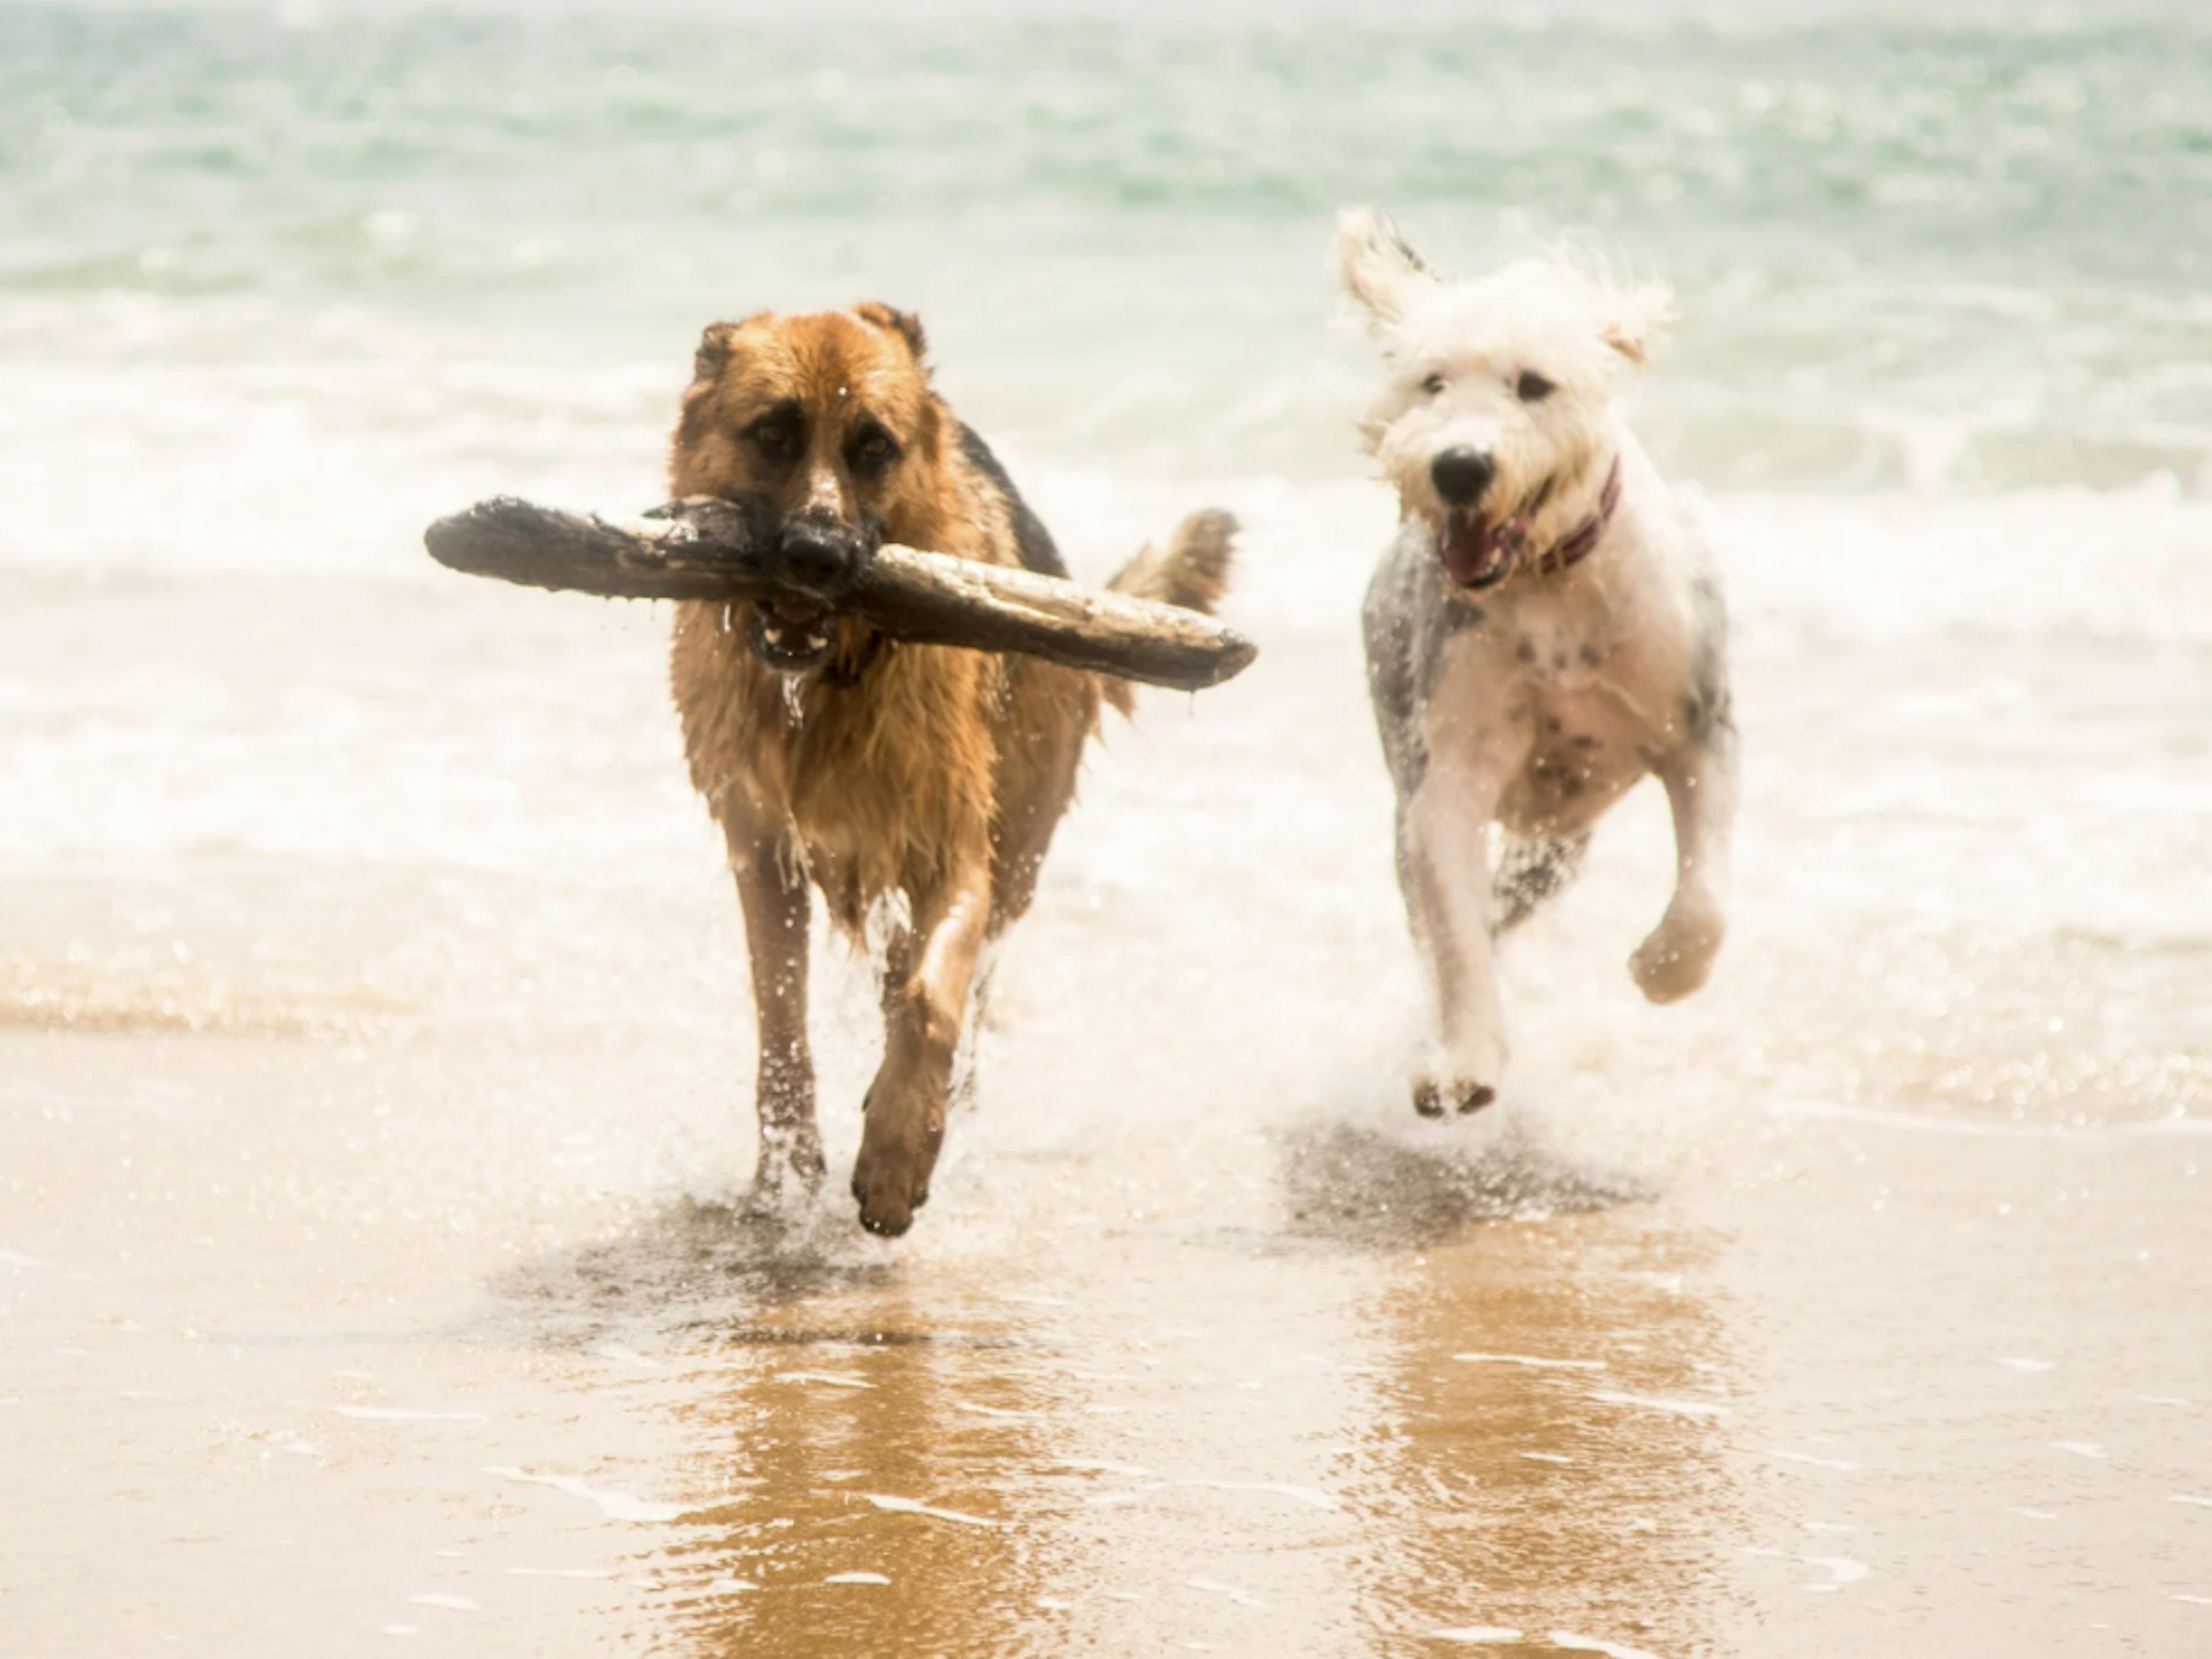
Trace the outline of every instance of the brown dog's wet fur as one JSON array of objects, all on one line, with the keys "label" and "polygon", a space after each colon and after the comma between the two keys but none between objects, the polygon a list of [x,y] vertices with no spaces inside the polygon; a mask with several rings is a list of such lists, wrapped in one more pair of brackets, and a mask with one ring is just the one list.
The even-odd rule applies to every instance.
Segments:
[{"label": "brown dog's wet fur", "polygon": [[[795,676],[771,668],[755,647],[753,606],[690,602],[678,607],[671,675],[693,781],[723,829],[746,921],[760,1042],[758,1197],[775,1198],[793,1174],[811,1185],[823,1171],[805,1021],[810,884],[820,890],[832,921],[857,943],[872,914],[890,918],[884,966],[884,1056],[866,1100],[864,1135],[852,1182],[864,1226],[901,1234],[924,1200],[945,1131],[953,1066],[982,948],[1027,908],[1054,828],[1073,797],[1083,745],[1097,726],[1103,698],[1127,711],[1127,686],[1033,659],[888,641],[851,617],[836,617],[826,661]],[[675,495],[760,497],[778,521],[869,556],[880,541],[1061,574],[1050,540],[986,449],[932,390],[917,320],[871,302],[845,312],[759,316],[706,331],[674,441],[670,472]],[[1209,611],[1226,585],[1229,523],[1223,514],[1195,515],[1165,550],[1144,553],[1112,584],[1121,591]]]}]

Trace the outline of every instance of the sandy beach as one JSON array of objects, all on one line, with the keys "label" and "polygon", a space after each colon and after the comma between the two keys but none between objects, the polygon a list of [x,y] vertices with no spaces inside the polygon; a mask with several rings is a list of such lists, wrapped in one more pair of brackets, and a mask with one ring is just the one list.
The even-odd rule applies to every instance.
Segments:
[{"label": "sandy beach", "polygon": [[[9,3],[0,31],[0,1656],[812,1656],[1603,1654],[1613,1659],[2195,1659],[2212,1650],[2212,27],[2194,7],[1257,3],[816,8]],[[918,312],[951,405],[987,435],[1087,580],[1201,504],[1244,521],[1231,619],[1263,647],[1242,679],[1110,722],[997,979],[977,1090],[910,1235],[865,1237],[845,1192],[878,1027],[866,968],[819,941],[812,1018],[831,1180],[790,1227],[748,1220],[755,1054],[740,913],[668,705],[665,610],[506,589],[431,567],[422,527],[495,491],[619,513],[654,503],[693,345],[710,319],[871,298]],[[1585,878],[1504,954],[1512,1067],[1492,1110],[1431,1124],[1407,1097],[1426,999],[1406,939],[1354,616],[1395,513],[1352,433],[1376,374],[1323,268],[1334,212],[1381,205],[1445,267],[1473,271],[1567,238],[1674,285],[1680,319],[1627,404],[1637,432],[1710,529],[1727,581],[1746,771],[1731,933],[1713,984],[1678,1007],[1647,1006],[1626,963],[1664,905],[1674,861],[1663,801],[1647,783],[1605,822]]]},{"label": "sandy beach", "polygon": [[[1494,1638],[1502,1652],[2187,1654],[2212,1630],[2203,918],[2146,905],[2200,867],[2209,658],[2202,644],[2050,647],[2031,683],[2014,643],[1961,635],[1821,646],[1737,558],[1749,789],[1738,927],[1721,982],[1681,1009],[1644,1007],[1621,963],[1664,890],[1664,813],[1640,794],[1609,829],[1585,885],[1510,957],[1519,1069],[1502,1111],[1439,1127],[1413,1118],[1401,1078],[1418,1021],[1353,642],[1256,561],[1248,601],[1268,652],[1244,680],[1193,701],[1159,694],[1097,754],[1031,921],[1010,947],[981,1084],[921,1224],[896,1246],[860,1236],[834,1181],[808,1227],[763,1233],[728,1208],[749,1172],[750,1054],[739,922],[706,819],[682,782],[653,611],[463,582],[21,583],[0,629],[10,711],[0,783],[11,817],[0,1039],[1,1453],[15,1490],[0,1528],[6,1650],[383,1651],[399,1638],[477,1653],[1132,1652],[1400,1653]],[[833,1170],[850,1160],[872,1025],[863,974],[828,954],[817,1016]]]}]

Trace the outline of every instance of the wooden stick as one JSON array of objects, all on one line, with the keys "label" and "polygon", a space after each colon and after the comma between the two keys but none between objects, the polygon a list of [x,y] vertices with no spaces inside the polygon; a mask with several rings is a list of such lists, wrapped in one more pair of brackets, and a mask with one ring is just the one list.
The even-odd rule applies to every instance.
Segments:
[{"label": "wooden stick", "polygon": [[[1240,673],[1256,656],[1255,645],[1204,614],[1030,572],[886,544],[869,560],[836,606],[898,640],[1026,654],[1123,678],[1195,691]],[[775,597],[781,590],[763,573],[760,555],[772,528],[759,505],[700,498],[670,504],[634,524],[567,513],[510,497],[495,497],[432,524],[424,538],[429,554],[449,568],[539,587],[618,597],[735,602]],[[1209,527],[1225,538],[1234,521]]]}]

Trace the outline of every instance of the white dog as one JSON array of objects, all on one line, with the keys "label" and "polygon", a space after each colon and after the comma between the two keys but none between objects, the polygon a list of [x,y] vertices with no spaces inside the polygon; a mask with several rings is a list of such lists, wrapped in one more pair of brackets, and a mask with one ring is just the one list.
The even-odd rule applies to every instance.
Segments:
[{"label": "white dog", "polygon": [[[1609,390],[1617,372],[1642,362],[1668,301],[1663,289],[1614,287],[1562,264],[1519,264],[1479,283],[1448,283],[1431,272],[1378,213],[1355,210],[1339,221],[1337,267],[1383,358],[1390,382],[1363,431],[1401,502],[1401,524],[1371,583],[1362,613],[1371,695],[1398,800],[1397,863],[1412,928],[1432,969],[1440,1012],[1440,1063],[1416,1079],[1413,1103],[1426,1116],[1473,1110],[1493,1100],[1506,1057],[1492,943],[1573,875],[1596,818],[1649,771],[1662,779],[1673,811],[1678,872],[1672,902],[1629,963],[1637,983],[1655,1003],[1684,997],[1704,984],[1720,943],[1737,750],[1725,665],[1726,617],[1711,556],[1697,530],[1613,410]],[[1507,837],[1494,877],[1488,851],[1493,822]]]}]

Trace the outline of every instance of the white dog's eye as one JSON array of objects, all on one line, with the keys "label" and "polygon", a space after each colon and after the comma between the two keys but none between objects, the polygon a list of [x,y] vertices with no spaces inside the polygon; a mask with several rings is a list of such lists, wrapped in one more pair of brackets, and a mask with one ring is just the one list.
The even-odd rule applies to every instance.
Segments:
[{"label": "white dog's eye", "polygon": [[1534,371],[1522,371],[1517,377],[1515,386],[1516,395],[1522,401],[1531,403],[1542,401],[1557,389],[1554,383]]},{"label": "white dog's eye", "polygon": [[1440,374],[1431,374],[1422,382],[1422,389],[1428,396],[1440,395],[1446,388],[1447,382],[1444,376]]}]

